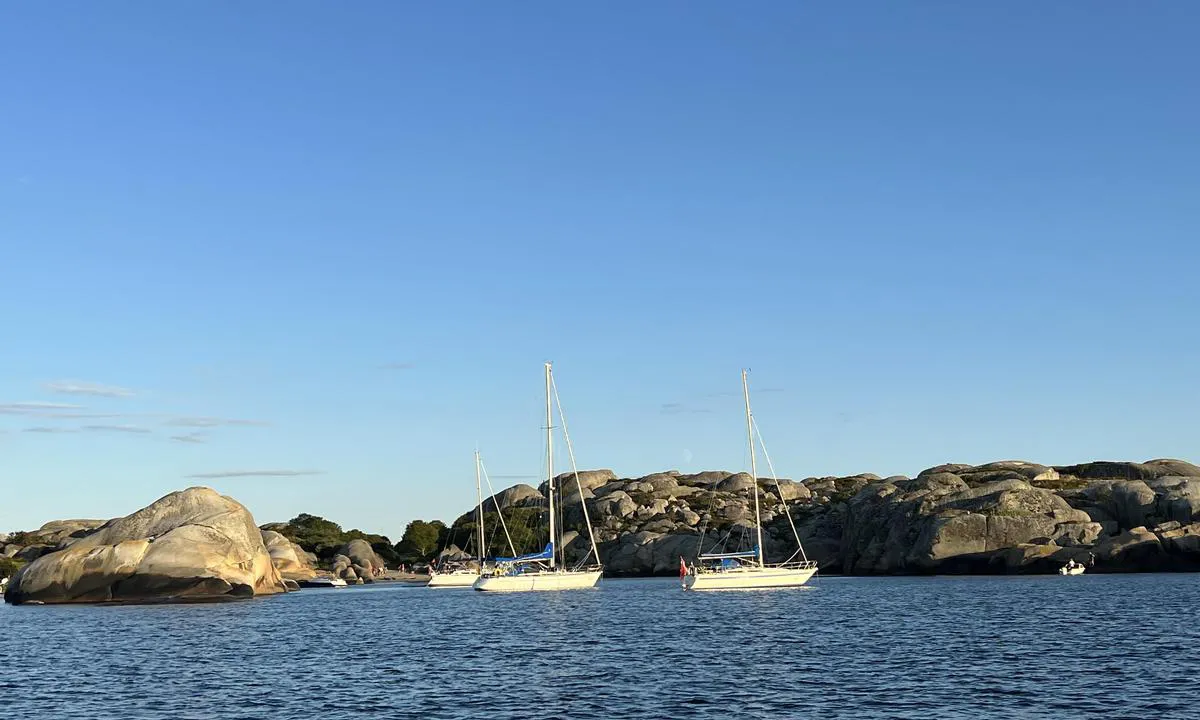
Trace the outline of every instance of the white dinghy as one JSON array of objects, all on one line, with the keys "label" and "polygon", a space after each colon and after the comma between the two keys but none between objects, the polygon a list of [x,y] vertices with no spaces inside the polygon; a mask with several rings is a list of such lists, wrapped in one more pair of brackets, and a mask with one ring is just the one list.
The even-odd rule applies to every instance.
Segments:
[{"label": "white dinghy", "polygon": [[1085,567],[1082,563],[1077,563],[1072,559],[1063,566],[1059,568],[1058,573],[1064,576],[1073,576],[1085,574]]}]

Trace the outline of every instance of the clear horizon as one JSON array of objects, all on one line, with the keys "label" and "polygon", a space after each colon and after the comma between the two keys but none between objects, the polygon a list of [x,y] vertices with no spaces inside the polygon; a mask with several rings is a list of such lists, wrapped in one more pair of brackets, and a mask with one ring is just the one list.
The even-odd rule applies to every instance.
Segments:
[{"label": "clear horizon", "polygon": [[749,366],[756,415],[780,477],[913,473],[941,463],[1018,459],[1054,465],[1167,457],[1194,461],[1197,337],[1188,331],[1200,294],[1187,273],[1200,257],[1195,208],[1200,182],[1194,35],[1200,6],[1067,2],[1015,13],[1010,6],[885,4],[823,7],[772,1],[747,9],[709,1],[587,7],[547,3],[421,7],[387,3],[188,6],[120,2],[10,6],[0,36],[0,96],[9,98],[0,130],[0,532],[32,529],[51,519],[125,516],[173,490],[205,484],[242,502],[262,525],[306,512],[397,540],[410,519],[451,520],[474,505],[473,449],[479,447],[497,488],[542,480],[542,362],[552,359],[581,469],[610,468],[620,476],[746,468],[738,370]]}]

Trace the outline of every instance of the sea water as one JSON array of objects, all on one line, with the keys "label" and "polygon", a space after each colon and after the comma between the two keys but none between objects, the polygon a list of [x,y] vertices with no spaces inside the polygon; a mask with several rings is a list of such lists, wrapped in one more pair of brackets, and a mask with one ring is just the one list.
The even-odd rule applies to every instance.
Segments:
[{"label": "sea water", "polygon": [[546,593],[495,594],[395,585],[312,590],[233,604],[161,606],[3,606],[0,610],[0,714],[16,718],[323,718],[475,718],[497,720],[533,718],[684,718],[732,720],[748,718],[1200,717],[1200,576],[1183,574],[930,578],[817,578],[802,589],[684,593],[675,580],[605,580],[595,590]]}]

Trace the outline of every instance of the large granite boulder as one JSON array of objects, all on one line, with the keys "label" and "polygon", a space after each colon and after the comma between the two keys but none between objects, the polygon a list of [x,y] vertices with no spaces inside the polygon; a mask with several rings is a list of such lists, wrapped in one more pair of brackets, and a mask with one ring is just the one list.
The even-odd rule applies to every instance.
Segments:
[{"label": "large granite boulder", "polygon": [[56,546],[38,544],[23,546],[16,545],[10,546],[12,550],[10,557],[26,562],[31,562],[56,550]]},{"label": "large granite boulder", "polygon": [[1108,571],[1137,571],[1165,569],[1168,563],[1164,547],[1158,535],[1144,527],[1135,527],[1116,536],[1105,537],[1093,549],[1097,565]]},{"label": "large granite boulder", "polygon": [[342,579],[352,584],[361,584],[367,581],[360,574],[352,560],[344,554],[336,554],[331,563],[331,573],[334,577]]},{"label": "large granite boulder", "polygon": [[278,532],[270,530],[262,530],[261,535],[265,546],[275,568],[285,580],[302,581],[311,579],[316,576],[315,563],[310,559],[314,557],[297,544],[289,540]]},{"label": "large granite boulder", "polygon": [[451,544],[439,552],[436,556],[436,561],[440,567],[442,563],[460,562],[467,562],[477,559],[455,544]]},{"label": "large granite boulder", "polygon": [[[1200,478],[1191,476],[1169,475],[1157,478],[1145,484],[1155,492],[1155,517],[1188,525],[1194,520],[1200,520]],[[1178,461],[1158,461],[1177,463]]]},{"label": "large granite boulder", "polygon": [[1107,507],[1122,528],[1131,528],[1143,526],[1153,519],[1156,506],[1156,494],[1143,480],[1119,481],[1108,485]]},{"label": "large granite boulder", "polygon": [[1100,461],[1068,466],[1056,466],[1056,470],[1062,474],[1089,479],[1103,479],[1133,481],[1137,480],[1146,481],[1167,476],[1200,477],[1200,467],[1184,461],[1171,459],[1158,459],[1141,463],[1129,462]]},{"label": "large granite boulder", "polygon": [[867,486],[849,502],[847,525],[843,536],[844,570],[853,573],[934,572],[950,561],[962,564],[963,557],[990,563],[985,555],[1023,544],[1034,544],[1056,537],[1100,532],[1085,512],[1073,508],[1053,491],[1033,487],[1025,480],[1014,477],[982,483],[972,487],[956,473],[941,471],[921,474],[916,480],[896,484],[884,481]]},{"label": "large granite boulder", "polygon": [[112,520],[59,551],[38,558],[16,574],[4,595],[9,603],[135,602],[193,601],[241,598],[287,591],[249,511],[234,500],[203,486],[172,493],[128,516]]},{"label": "large granite boulder", "polygon": [[1178,523],[1173,523],[1174,527],[1161,527],[1155,529],[1162,545],[1167,551],[1184,559],[1186,563],[1200,563],[1200,523],[1195,523],[1183,526]]},{"label": "large granite boulder", "polygon": [[546,501],[544,495],[535,488],[526,484],[518,484],[504,490],[484,500],[483,505],[485,512],[494,512],[512,507],[533,507],[543,505]]},{"label": "large granite boulder", "polygon": [[600,498],[594,502],[593,510],[599,520],[606,517],[625,518],[632,516],[638,509],[638,505],[625,491],[615,491]]},{"label": "large granite boulder", "polygon": [[718,492],[735,493],[750,492],[756,485],[755,480],[747,473],[742,472],[731,475],[713,484],[710,489]]},{"label": "large granite boulder", "polygon": [[[580,488],[586,491],[593,490],[617,479],[615,473],[607,468],[597,470],[582,470],[578,472],[578,484],[577,486],[575,473],[571,472],[561,473],[555,477],[555,484],[562,494],[578,493]],[[540,496],[545,497],[549,484],[544,482],[539,485],[538,492]]]},{"label": "large granite boulder", "polygon": [[[1186,524],[1200,518],[1200,478],[1182,475],[1162,475],[1145,480],[1094,480],[1080,495],[1079,502],[1099,521],[1112,520],[1120,530],[1125,530],[1170,521]],[[1162,466],[1147,463],[1146,467],[1157,468]],[[1174,464],[1180,461],[1168,461]]]},{"label": "large granite boulder", "polygon": [[367,582],[371,582],[372,578],[382,575],[386,568],[384,561],[377,555],[369,543],[361,539],[353,539],[339,550],[339,555],[349,558],[357,573]]},{"label": "large granite boulder", "polygon": [[786,479],[780,479],[777,491],[783,501],[790,502],[807,502],[811,500],[812,496],[811,490],[803,484]]},{"label": "large granite boulder", "polygon": [[618,539],[601,545],[599,551],[607,574],[614,576],[639,576],[671,573],[678,571],[680,555],[692,561],[696,554],[700,539],[697,533],[684,533],[662,534],[650,532],[637,532],[624,535]]},{"label": "large granite boulder", "polygon": [[81,519],[49,521],[37,530],[6,535],[0,541],[0,556],[19,559],[26,562],[30,562],[42,556],[65,547],[104,524],[105,520]]},{"label": "large granite boulder", "polygon": [[47,522],[32,534],[37,536],[40,543],[59,547],[64,547],[95,530],[105,524],[106,520],[90,519],[72,519]]}]

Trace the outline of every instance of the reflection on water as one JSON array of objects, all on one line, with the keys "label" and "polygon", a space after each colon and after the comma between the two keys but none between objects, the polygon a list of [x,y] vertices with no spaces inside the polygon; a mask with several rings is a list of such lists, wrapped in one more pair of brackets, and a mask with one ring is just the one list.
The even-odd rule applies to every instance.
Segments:
[{"label": "reflection on water", "polygon": [[11,717],[274,718],[613,718],[980,717],[1189,717],[1199,684],[1200,634],[1193,617],[1200,598],[1194,574],[1008,578],[818,578],[804,589],[684,594],[674,580],[605,581],[594,591],[508,595],[397,586],[312,590],[243,604],[122,607],[61,606],[0,608],[4,658],[0,671],[0,691]]}]

